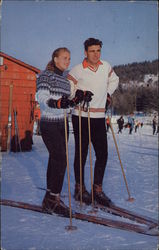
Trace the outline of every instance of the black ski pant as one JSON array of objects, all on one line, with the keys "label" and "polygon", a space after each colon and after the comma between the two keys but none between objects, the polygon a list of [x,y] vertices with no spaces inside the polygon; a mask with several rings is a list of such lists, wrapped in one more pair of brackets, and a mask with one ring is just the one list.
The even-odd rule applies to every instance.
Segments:
[{"label": "black ski pant", "polygon": [[153,125],[153,136],[155,133],[156,129],[156,125]]},{"label": "black ski pant", "polygon": [[[40,122],[40,129],[42,137],[43,140],[46,146],[49,153],[48,167],[47,170],[47,189],[51,190],[51,192],[56,194],[61,192],[66,169],[66,155],[65,134],[65,129],[64,120],[60,120],[62,121],[49,122],[43,121]],[[67,121],[67,126],[68,130],[66,131],[69,131],[68,125]]]},{"label": "black ski pant", "polygon": [[117,134],[122,133],[123,126],[119,125],[118,128],[119,128],[118,132],[119,133]]},{"label": "black ski pant", "polygon": [[[91,136],[91,142],[92,142],[96,157],[95,165],[94,170],[94,184],[98,184],[96,185],[102,184],[108,156],[107,141],[107,135],[106,131],[105,118],[90,118]],[[79,117],[74,115],[72,115],[72,120],[74,133],[75,141],[75,152],[74,165],[75,179],[76,183],[80,184],[80,170],[79,149]],[[84,117],[81,117],[81,133],[82,155],[82,184],[84,184],[84,168],[86,161],[88,152],[89,142],[88,122],[88,118]]]}]

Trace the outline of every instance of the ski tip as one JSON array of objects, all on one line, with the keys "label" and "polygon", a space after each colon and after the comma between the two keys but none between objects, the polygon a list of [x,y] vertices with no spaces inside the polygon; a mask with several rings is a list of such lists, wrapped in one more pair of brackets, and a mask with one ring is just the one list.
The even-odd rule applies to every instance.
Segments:
[{"label": "ski tip", "polygon": [[146,231],[147,234],[151,236],[158,236],[159,238],[159,232],[158,227],[154,228],[153,228]]}]

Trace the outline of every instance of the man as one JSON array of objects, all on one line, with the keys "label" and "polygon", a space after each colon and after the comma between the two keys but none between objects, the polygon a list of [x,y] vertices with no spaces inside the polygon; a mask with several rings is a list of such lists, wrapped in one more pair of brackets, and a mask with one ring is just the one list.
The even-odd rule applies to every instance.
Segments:
[{"label": "man", "polygon": [[[89,38],[84,42],[85,54],[85,58],[81,64],[77,65],[69,72],[68,77],[71,83],[74,83],[79,91],[78,101],[81,93],[81,101],[84,99],[86,102],[85,91],[91,94],[86,97],[88,97],[87,102],[89,102],[90,117],[91,135],[91,141],[93,145],[95,152],[96,158],[94,172],[94,182],[93,186],[94,200],[98,203],[109,206],[109,204],[111,201],[104,193],[102,189],[102,184],[108,155],[107,142],[107,138],[105,120],[105,110],[106,104],[108,100],[118,86],[119,79],[113,70],[108,62],[100,60],[102,44],[100,40],[93,38]],[[90,193],[86,189],[85,185],[84,172],[84,167],[86,162],[88,150],[89,141],[88,122],[88,111],[81,106],[81,129],[82,159],[82,201],[87,204],[91,204],[91,197]],[[76,200],[80,201],[80,163],[79,140],[79,106],[76,106],[73,111],[72,119],[75,141],[75,154],[74,165],[75,179],[76,183],[74,196]]]}]

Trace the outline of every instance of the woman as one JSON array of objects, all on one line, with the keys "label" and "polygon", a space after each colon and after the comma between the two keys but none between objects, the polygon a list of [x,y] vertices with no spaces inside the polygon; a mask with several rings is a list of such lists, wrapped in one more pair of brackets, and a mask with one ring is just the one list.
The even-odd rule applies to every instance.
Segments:
[{"label": "woman", "polygon": [[72,98],[73,96],[74,89],[71,90],[70,82],[65,78],[63,76],[63,72],[69,67],[70,61],[70,51],[66,48],[59,48],[54,51],[52,55],[52,60],[48,64],[45,70],[41,72],[37,79],[37,95],[41,113],[40,128],[42,138],[48,150],[49,154],[48,166],[47,173],[47,191],[43,200],[42,205],[44,211],[54,212],[60,214],[64,214],[69,216],[69,209],[63,202],[60,198],[66,167],[65,135],[64,115],[65,109],[69,108],[70,102],[68,98]]}]

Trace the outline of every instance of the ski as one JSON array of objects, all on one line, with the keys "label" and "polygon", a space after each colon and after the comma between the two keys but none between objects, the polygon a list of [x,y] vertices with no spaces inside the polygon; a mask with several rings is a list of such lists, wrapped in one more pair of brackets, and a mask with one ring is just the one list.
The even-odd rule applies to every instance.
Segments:
[{"label": "ski", "polygon": [[[99,209],[103,211],[111,214],[114,215],[121,217],[126,218],[130,220],[135,221],[141,224],[144,224],[152,228],[158,226],[158,224],[157,220],[154,219],[147,216],[145,216],[138,214],[137,213],[126,209],[118,206],[116,205],[111,205],[110,203],[110,207],[107,207],[103,205],[97,204],[95,202],[94,209]],[[38,189],[46,191],[46,188],[38,187],[37,187]],[[66,196],[62,196],[63,198]]]},{"label": "ski", "polygon": [[95,207],[100,209],[105,212],[111,213],[111,214],[126,218],[139,223],[144,224],[152,228],[158,226],[158,222],[154,219],[150,218],[146,216],[140,215],[135,212],[131,211],[121,207],[115,205],[111,205],[110,203],[110,207],[102,206],[104,205],[97,204]]},{"label": "ski", "polygon": [[[152,236],[159,236],[158,230],[154,228],[152,229],[151,229],[147,226],[140,225],[119,221],[114,220],[101,217],[80,213],[73,211],[72,214],[72,218],[79,220],[90,222],[101,225],[118,229],[134,232],[141,234]],[[41,206],[27,203],[10,200],[2,199],[0,201],[1,206],[2,205],[9,206],[17,208],[25,209],[41,213],[49,214],[53,215],[53,213],[43,211]],[[68,216],[58,214],[56,215],[61,216],[69,218]]]}]

